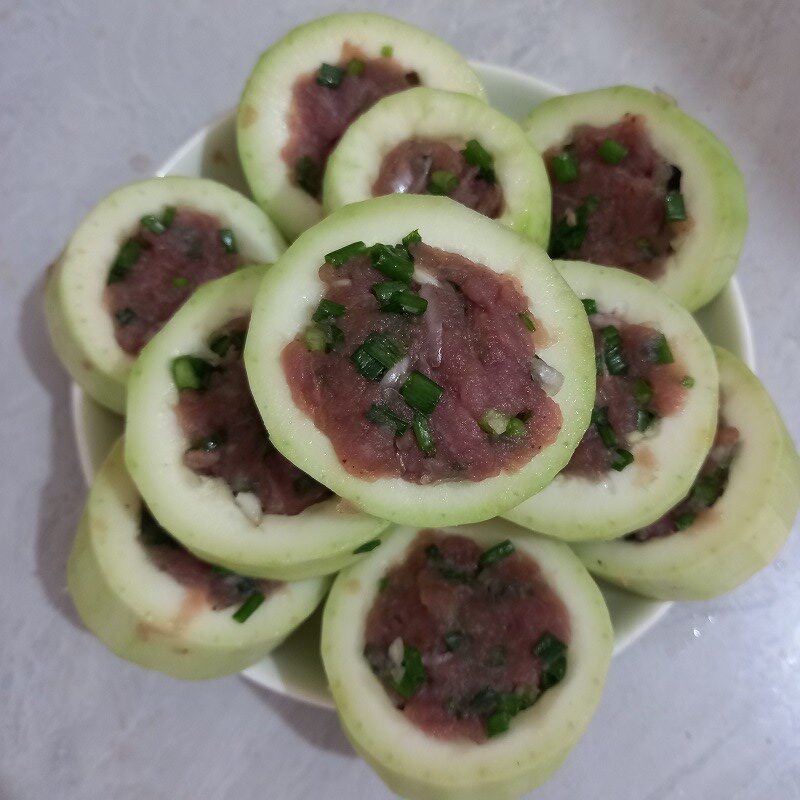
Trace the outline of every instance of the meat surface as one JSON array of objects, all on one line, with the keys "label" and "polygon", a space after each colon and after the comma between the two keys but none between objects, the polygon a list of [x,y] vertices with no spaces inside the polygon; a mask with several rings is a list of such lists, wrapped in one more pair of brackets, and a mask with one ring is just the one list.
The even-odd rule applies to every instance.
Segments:
[{"label": "meat surface", "polygon": [[[519,315],[528,313],[528,300],[515,281],[455,254],[418,244],[410,246],[416,272],[409,288],[428,301],[427,311],[418,316],[384,312],[370,288],[388,279],[371,265],[369,256],[356,256],[337,269],[326,264],[319,270],[327,298],[346,307],[346,313],[335,320],[343,334],[343,342],[331,352],[310,352],[300,337],[283,350],[283,367],[295,401],[331,441],[344,469],[367,480],[394,475],[413,482],[428,483],[443,480],[477,480],[518,469],[556,438],[561,424],[560,409],[530,373],[534,351],[533,337]],[[398,390],[411,371],[419,371],[442,387],[443,395],[428,420],[436,447],[433,456],[423,453],[410,428],[400,436],[366,417],[372,404],[385,404],[400,418],[411,422],[411,412]],[[374,332],[386,334],[399,344],[406,357],[381,381],[369,381],[355,367],[350,356]],[[479,426],[480,421],[490,408],[525,421],[524,434],[517,436],[492,436]]]},{"label": "meat surface", "polygon": [[[542,681],[543,661],[535,653],[537,643],[547,633],[567,646],[571,637],[568,611],[533,559],[518,550],[490,565],[480,567],[482,548],[470,538],[430,530],[421,532],[402,563],[392,568],[383,579],[380,590],[366,620],[364,655],[396,705],[414,723],[432,736],[485,741],[487,719],[495,710],[492,699],[512,694],[533,702],[548,685]],[[410,698],[397,692],[396,640],[420,653],[426,679]]]},{"label": "meat surface", "polygon": [[[619,123],[603,128],[580,126],[574,129],[565,145],[549,149],[544,155],[553,190],[553,223],[550,248],[552,257],[575,259],[622,268],[651,279],[663,274],[665,260],[673,252],[672,241],[687,222],[668,222],[665,217],[665,195],[680,181],[680,174],[653,148],[643,118],[627,114]],[[567,152],[577,159],[578,175],[576,180],[561,182],[554,175],[553,156]],[[627,154],[619,164],[609,164],[599,155],[598,148],[607,139],[612,139],[627,148]]]},{"label": "meat surface", "polygon": [[241,255],[227,251],[220,235],[220,221],[212,216],[189,209],[178,209],[172,222],[164,232],[156,234],[140,224],[131,240],[138,249],[138,257],[121,279],[109,282],[105,291],[106,305],[113,321],[116,340],[125,352],[135,356],[200,285],[233,272],[244,262]]},{"label": "meat surface", "polygon": [[231,344],[211,374],[207,389],[181,389],[176,410],[182,429],[192,446],[183,457],[187,466],[200,474],[224,479],[235,493],[251,493],[256,495],[265,514],[296,515],[311,505],[329,497],[331,492],[312,479],[280,454],[272,445],[249,388],[242,358],[247,319],[237,319],[217,335],[229,335]]},{"label": "meat surface", "polygon": [[481,177],[479,167],[469,164],[460,150],[445,142],[415,139],[411,139],[400,143],[385,156],[381,164],[378,176],[372,188],[373,197],[397,193],[428,194],[432,172],[444,171],[456,176],[458,183],[446,196],[493,219],[502,215],[504,203],[502,188],[494,181],[488,181]]}]

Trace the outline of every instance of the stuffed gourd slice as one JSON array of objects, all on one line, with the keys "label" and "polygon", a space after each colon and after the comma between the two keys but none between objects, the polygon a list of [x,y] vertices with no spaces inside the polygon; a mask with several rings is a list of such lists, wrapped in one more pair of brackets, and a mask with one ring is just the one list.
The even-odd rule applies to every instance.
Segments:
[{"label": "stuffed gourd slice", "polygon": [[296,28],[265,51],[250,76],[241,99],[237,117],[237,143],[244,171],[256,201],[274,218],[287,237],[293,238],[322,218],[320,197],[327,156],[354,118],[384,96],[422,85],[484,97],[484,91],[475,73],[457,51],[433,35],[401,21],[375,13],[343,13],[321,18]]},{"label": "stuffed gourd slice", "polygon": [[712,349],[692,316],[649,281],[627,272],[580,262],[555,262],[572,288],[582,299],[595,337],[597,390],[591,424],[565,469],[543,490],[503,516],[532,530],[570,541],[611,539],[652,522],[686,495],[711,446],[716,426],[718,398],[718,373]]},{"label": "stuffed gourd slice", "polygon": [[545,158],[553,188],[553,222],[550,247],[552,257],[579,259],[626,269],[649,278],[687,309],[696,310],[716,296],[734,272],[748,223],[744,180],[728,149],[708,129],[680,110],[671,98],[631,86],[618,86],[549,99],[533,110],[521,124]]},{"label": "stuffed gourd slice", "polygon": [[327,592],[328,580],[320,578],[285,584],[244,577],[201,561],[178,544],[151,516],[126,470],[121,440],[112,450],[95,478],[68,563],[68,588],[83,622],[113,653],[135,663],[183,679],[213,678],[238,671],[262,658],[312,613]]},{"label": "stuffed gourd slice", "polygon": [[547,245],[550,227],[551,201],[549,181],[542,159],[516,122],[474,97],[464,94],[419,87],[381,99],[350,126],[329,158],[324,180],[323,205],[328,211],[375,196],[397,193],[445,195],[531,238],[543,246]]},{"label": "stuffed gourd slice", "polygon": [[479,524],[436,530],[399,529],[366,559],[341,573],[334,582],[323,616],[322,659],[343,728],[353,745],[395,793],[407,798],[516,798],[547,779],[558,767],[585,730],[599,700],[611,656],[613,634],[603,596],[573,553],[563,544],[535,537],[500,519]]},{"label": "stuffed gourd slice", "polygon": [[253,265],[202,287],[144,349],[131,373],[126,438],[126,463],[153,516],[180,542],[199,557],[244,574],[283,580],[295,580],[334,572],[359,557],[362,547],[374,542],[388,524],[351,508],[283,457],[273,448],[250,393],[241,357],[252,301],[266,268]]},{"label": "stuffed gourd slice", "polygon": [[142,347],[201,283],[228,273],[247,262],[273,261],[286,247],[281,235],[255,204],[228,187],[204,178],[164,177],[137,182],[114,191],[91,210],[78,227],[49,276],[46,291],[46,310],[53,346],[74,380],[96,401],[121,414],[125,409],[125,388],[131,365]]},{"label": "stuffed gourd slice", "polygon": [[590,332],[584,309],[540,247],[471,210],[443,197],[392,195],[354,204],[336,212],[300,237],[266,275],[256,300],[244,358],[254,396],[276,447],[289,459],[337,494],[376,516],[406,524],[456,524],[490,518],[541,488],[565,465],[590,419],[594,370]]},{"label": "stuffed gourd slice", "polygon": [[730,591],[772,561],[788,536],[800,502],[800,460],[794,445],[768,393],[746,365],[727,351],[716,347],[720,376],[720,403],[719,422],[714,446],[686,497],[653,524],[613,542],[578,545],[575,550],[590,570],[610,581],[649,597],[682,600],[705,599]]}]

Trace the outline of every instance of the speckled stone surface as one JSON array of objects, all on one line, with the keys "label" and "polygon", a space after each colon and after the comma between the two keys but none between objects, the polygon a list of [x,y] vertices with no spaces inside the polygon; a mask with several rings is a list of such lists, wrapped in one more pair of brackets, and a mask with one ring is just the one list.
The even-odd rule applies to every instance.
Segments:
[{"label": "speckled stone surface", "polygon": [[[309,708],[254,688],[236,677],[205,684],[183,684],[118,661],[80,627],[64,590],[66,557],[85,492],[73,445],[68,402],[68,381],[48,345],[41,309],[42,274],[89,205],[119,184],[145,176],[198,127],[233,104],[258,52],[297,23],[322,13],[359,7],[349,2],[251,0],[150,2],[145,0],[0,0],[0,293],[3,299],[0,398],[0,519],[0,799],[5,800],[177,800],[237,800],[390,797],[379,781],[349,749],[333,713]],[[624,81],[663,88],[725,137],[743,167],[749,187],[751,226],[739,273],[756,332],[760,375],[779,402],[796,441],[800,436],[797,257],[800,252],[800,105],[798,101],[800,6],[796,0],[666,0],[658,4],[629,0],[531,0],[438,2],[369,3],[432,29],[474,58],[516,67],[571,90]],[[676,606],[659,625],[614,662],[599,714],[560,772],[534,795],[543,800],[743,800],[800,798],[800,544],[796,535],[775,564],[733,594],[710,603]]]}]

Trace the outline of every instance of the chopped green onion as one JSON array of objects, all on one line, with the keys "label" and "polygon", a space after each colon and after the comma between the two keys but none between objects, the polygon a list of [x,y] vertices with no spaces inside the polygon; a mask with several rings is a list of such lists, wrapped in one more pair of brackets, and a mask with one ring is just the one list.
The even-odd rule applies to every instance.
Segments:
[{"label": "chopped green onion", "polygon": [[497,711],[488,717],[486,721],[486,734],[490,738],[505,732],[509,729],[511,718],[509,714],[503,711]]},{"label": "chopped green onion", "polygon": [[381,244],[376,244],[370,249],[371,263],[374,268],[392,280],[409,283],[413,275],[414,267],[413,261],[405,248]]},{"label": "chopped green onion", "polygon": [[567,152],[563,152],[552,157],[551,162],[552,171],[557,181],[563,183],[576,181],[578,177],[578,162],[575,156],[571,153]]},{"label": "chopped green onion", "polygon": [[107,280],[109,284],[121,281],[125,278],[130,270],[138,260],[140,256],[142,247],[141,243],[135,239],[128,239],[121,247],[115,260],[110,269]]},{"label": "chopped green onion", "polygon": [[518,312],[518,317],[529,331],[533,332],[537,329],[534,321],[530,313],[526,311]]},{"label": "chopped green onion", "polygon": [[404,354],[402,349],[395,341],[385,334],[375,333],[369,335],[363,344],[352,354],[351,359],[359,373],[368,380],[379,381],[387,371],[402,358]]},{"label": "chopped green onion", "polygon": [[183,276],[177,276],[170,282],[174,288],[183,288],[189,285],[189,279]]},{"label": "chopped green onion", "polygon": [[449,171],[443,170],[435,170],[431,173],[427,188],[429,194],[442,195],[449,195],[459,186],[459,179],[457,175]]},{"label": "chopped green onion", "polygon": [[225,334],[220,334],[209,341],[209,349],[220,357],[224,357],[227,353],[232,345],[237,345],[237,340],[242,339],[238,344],[239,349],[243,344],[243,337],[233,336]]},{"label": "chopped green onion", "polygon": [[599,203],[598,198],[594,195],[590,195],[574,210],[575,222],[570,224],[567,213],[552,227],[548,251],[549,255],[553,258],[559,258],[570,252],[578,250],[582,245],[587,233],[589,215],[595,211]]},{"label": "chopped green onion", "polygon": [[542,661],[542,669],[540,677],[540,689],[545,691],[560,682],[566,673],[566,645],[551,633],[545,632],[533,646],[533,654]]},{"label": "chopped green onion", "polygon": [[345,312],[345,306],[327,299],[323,298],[312,316],[312,320],[316,322],[322,322],[326,320],[342,316]]},{"label": "chopped green onion", "polygon": [[650,360],[660,364],[668,364],[674,362],[674,358],[666,338],[664,334],[660,334],[650,341],[649,352]]},{"label": "chopped green onion", "polygon": [[238,253],[238,250],[233,231],[229,228],[224,228],[219,230],[219,237],[224,249],[227,254],[234,254]]},{"label": "chopped green onion", "polygon": [[654,413],[644,409],[638,409],[636,413],[636,427],[639,432],[644,432],[650,427],[656,418]]},{"label": "chopped green onion", "polygon": [[131,323],[137,316],[135,312],[130,307],[126,307],[115,312],[114,316],[120,326],[125,326]]},{"label": "chopped green onion", "polygon": [[389,585],[390,581],[388,577],[384,576],[384,577],[380,578],[378,582],[378,592],[380,593],[384,592]]},{"label": "chopped green onion", "polygon": [[412,371],[400,388],[400,394],[411,408],[425,415],[430,415],[436,407],[440,400],[443,393],[443,388],[423,374],[417,371]]},{"label": "chopped green onion", "polygon": [[167,229],[161,220],[159,220],[157,216],[153,214],[149,214],[141,217],[140,224],[150,232],[157,235],[163,234]]},{"label": "chopped green onion", "polygon": [[445,643],[446,649],[451,652],[458,650],[464,643],[466,639],[465,634],[459,630],[452,630],[445,633],[443,638]]},{"label": "chopped green onion", "polygon": [[482,553],[478,560],[478,570],[487,568],[508,557],[515,552],[515,548],[513,544],[510,540],[506,539],[489,548]]},{"label": "chopped green onion", "polygon": [[461,151],[465,160],[468,164],[479,167],[478,175],[481,179],[489,183],[494,183],[496,179],[493,157],[476,139],[467,140],[464,150]]},{"label": "chopped green onion", "polygon": [[697,514],[692,512],[686,512],[675,518],[675,527],[677,531],[683,531],[690,527],[696,521]]},{"label": "chopped green onion", "polygon": [[427,417],[418,411],[415,411],[412,418],[412,429],[418,445],[424,454],[429,457],[435,455],[435,445],[433,437]]},{"label": "chopped green onion", "polygon": [[174,206],[167,206],[161,218],[161,222],[165,229],[168,229],[172,224],[175,218],[178,209]]},{"label": "chopped green onion", "polygon": [[365,67],[365,63],[363,60],[356,58],[352,58],[347,64],[346,69],[346,73],[351,76],[360,76],[364,73]]},{"label": "chopped green onion", "polygon": [[309,351],[314,352],[325,351],[326,339],[324,331],[317,325],[312,325],[304,330],[303,339],[306,347]]},{"label": "chopped green onion", "polygon": [[656,256],[655,250],[650,240],[644,237],[640,237],[635,242],[636,247],[641,253],[643,258],[648,261],[653,260]]},{"label": "chopped green onion", "polygon": [[317,197],[320,193],[322,181],[322,171],[320,166],[309,156],[301,156],[295,163],[295,179],[297,183],[305,192],[313,197]]},{"label": "chopped green onion", "polygon": [[681,385],[686,388],[692,388],[695,384],[695,379],[691,376],[687,375],[681,380]]},{"label": "chopped green onion", "polygon": [[623,355],[621,348],[621,341],[619,330],[612,324],[601,329],[600,331],[604,341],[604,357],[606,366],[610,375],[622,375],[627,373],[628,367]]},{"label": "chopped green onion", "polygon": [[595,426],[604,445],[608,448],[616,447],[617,441],[616,435],[608,420],[608,411],[607,407],[595,407],[592,412],[591,417],[591,421]]},{"label": "chopped green onion", "polygon": [[581,300],[587,316],[595,314],[599,311],[595,299],[591,298],[585,298]]},{"label": "chopped green onion", "polygon": [[353,258],[365,254],[368,250],[363,241],[357,241],[342,247],[325,255],[325,262],[335,267],[339,267],[343,265]]},{"label": "chopped green onion", "polygon": [[372,286],[371,291],[378,301],[381,306],[389,302],[391,298],[395,293],[408,289],[408,284],[401,281],[388,281],[377,283]]},{"label": "chopped green onion", "polygon": [[236,622],[243,623],[259,608],[266,598],[263,593],[256,591],[249,595],[245,601],[233,615],[233,618]]},{"label": "chopped green onion", "polygon": [[427,680],[427,675],[422,660],[421,654],[417,648],[410,646],[405,646],[402,664],[404,671],[400,680],[393,682],[395,691],[403,697],[407,699],[413,696]]},{"label": "chopped green onion", "polygon": [[381,543],[381,539],[373,539],[361,545],[354,550],[352,554],[357,554],[366,553],[371,551],[377,548]]},{"label": "chopped green onion", "polygon": [[652,386],[648,380],[640,377],[635,379],[633,386],[633,394],[638,406],[644,408],[651,402],[653,395],[653,391]]},{"label": "chopped green onion", "polygon": [[527,428],[525,422],[521,419],[517,417],[513,417],[509,422],[505,432],[505,436],[517,438],[516,437],[524,436],[527,432]]},{"label": "chopped green onion", "polygon": [[678,191],[671,191],[666,193],[664,201],[665,211],[665,219],[670,222],[683,221],[687,219],[684,200],[682,193]]},{"label": "chopped green onion", "polygon": [[337,88],[341,83],[345,74],[345,70],[338,66],[326,63],[322,63],[317,73],[316,80],[317,84],[332,89]]},{"label": "chopped green onion", "polygon": [[620,448],[616,448],[614,451],[614,457],[610,466],[614,471],[621,471],[631,464],[634,460],[633,454],[628,450]]},{"label": "chopped green onion", "polygon": [[713,473],[702,475],[696,480],[691,493],[692,498],[696,500],[705,506],[709,507],[715,504],[724,491],[729,473],[729,468],[721,466],[716,469]]},{"label": "chopped green onion", "polygon": [[422,241],[419,231],[415,229],[402,238],[402,246],[406,248],[406,251],[412,245],[420,244]]},{"label": "chopped green onion", "polygon": [[614,165],[621,163],[628,154],[628,148],[616,140],[607,137],[598,147],[598,153],[602,160],[609,164]]},{"label": "chopped green onion", "polygon": [[421,315],[426,311],[428,304],[427,300],[406,288],[393,294],[387,302],[382,305],[382,310],[386,312],[407,314],[414,315]]},{"label": "chopped green onion", "polygon": [[397,436],[401,436],[407,429],[408,423],[386,406],[381,404],[372,404],[366,414],[367,419],[372,422],[392,429]]},{"label": "chopped green onion", "polygon": [[479,421],[479,426],[487,433],[491,435],[499,436],[505,433],[507,429],[511,419],[510,415],[505,414],[495,409],[488,409]]},{"label": "chopped green onion", "polygon": [[393,56],[393,46],[389,45],[385,45],[381,47],[380,53],[382,57],[386,57],[388,58]]},{"label": "chopped green onion", "polygon": [[325,343],[324,350],[327,354],[344,343],[344,336],[343,331],[329,320],[319,324],[319,327],[322,331]]},{"label": "chopped green onion", "polygon": [[599,351],[596,351],[595,356],[596,375],[602,375],[604,371],[604,366],[603,353]]},{"label": "chopped green onion", "polygon": [[174,382],[178,390],[189,389],[201,390],[207,388],[214,367],[207,361],[201,358],[193,356],[180,356],[172,360],[171,369]]}]

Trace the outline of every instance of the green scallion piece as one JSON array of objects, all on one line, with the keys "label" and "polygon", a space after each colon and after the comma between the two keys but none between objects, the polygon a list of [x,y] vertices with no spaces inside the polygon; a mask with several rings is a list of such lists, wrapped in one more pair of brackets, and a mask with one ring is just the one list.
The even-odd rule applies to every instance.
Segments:
[{"label": "green scallion piece", "polygon": [[381,306],[389,302],[391,298],[395,293],[408,289],[408,284],[401,281],[387,281],[375,284],[371,287],[371,291],[378,301]]},{"label": "green scallion piece", "polygon": [[692,388],[695,384],[695,379],[691,376],[687,375],[681,380],[681,385],[686,388]]},{"label": "green scallion piece", "polygon": [[435,444],[429,422],[428,418],[418,411],[415,411],[412,418],[412,428],[417,444],[425,455],[429,457],[435,455]]},{"label": "green scallion piece", "polygon": [[229,228],[224,228],[219,230],[219,237],[224,249],[227,254],[234,254],[238,253],[238,250],[233,231]]},{"label": "green scallion piece", "polygon": [[392,429],[397,436],[401,436],[407,430],[408,424],[406,421],[394,413],[388,406],[381,404],[372,404],[366,413],[367,419],[374,423]]},{"label": "green scallion piece", "polygon": [[634,460],[633,454],[628,450],[620,448],[616,448],[614,451],[614,455],[610,468],[616,471],[621,471],[631,464]]},{"label": "green scallion piece", "polygon": [[506,711],[497,711],[489,716],[486,721],[485,728],[487,736],[491,738],[507,731],[510,726],[511,717]]},{"label": "green scallion piece", "polygon": [[393,56],[393,46],[389,45],[383,45],[380,51],[381,56],[384,57],[389,58]]},{"label": "green scallion piece", "polygon": [[545,632],[533,646],[533,654],[541,660],[540,686],[541,690],[545,691],[560,682],[566,673],[566,645],[551,633]]},{"label": "green scallion piece", "polygon": [[405,646],[403,660],[402,659],[403,675],[399,681],[393,681],[394,690],[403,697],[407,699],[413,696],[427,680],[427,676],[419,650],[411,646]]},{"label": "green scallion piece", "polygon": [[189,389],[203,390],[207,388],[214,367],[207,361],[195,356],[180,356],[172,360],[171,369],[174,383],[178,390]]},{"label": "green scallion piece", "polygon": [[174,206],[167,206],[161,218],[161,223],[165,230],[171,227],[177,213],[177,208]]},{"label": "green scallion piece", "polygon": [[249,595],[244,602],[233,615],[233,619],[239,623],[243,623],[247,621],[257,609],[261,606],[265,599],[264,593],[257,591]]},{"label": "green scallion piece", "polygon": [[373,539],[361,545],[354,550],[352,554],[360,554],[369,552],[377,548],[381,543],[381,539]]},{"label": "green scallion piece", "polygon": [[585,298],[581,301],[584,307],[587,316],[595,314],[599,311],[595,299],[591,298]]},{"label": "green scallion piece", "polygon": [[345,306],[330,300],[323,298],[312,316],[312,320],[316,322],[322,322],[326,320],[336,318],[345,314]]},{"label": "green scallion piece", "polygon": [[395,246],[380,244],[375,244],[370,249],[371,265],[391,280],[409,283],[413,275],[414,265],[412,258],[403,246]]},{"label": "green scallion piece", "polygon": [[402,348],[390,337],[381,333],[374,333],[369,335],[363,344],[352,354],[351,359],[357,370],[361,375],[369,380],[376,381],[380,380],[389,368],[395,365],[404,355]]},{"label": "green scallion piece", "polygon": [[422,315],[427,309],[428,301],[419,295],[411,291],[406,288],[394,293],[387,302],[382,305],[382,310],[386,312],[407,314],[412,315]]},{"label": "green scallion piece", "polygon": [[295,161],[294,174],[296,183],[308,194],[313,197],[317,197],[320,193],[322,182],[322,171],[320,166],[309,156],[302,156]]},{"label": "green scallion piece", "polygon": [[434,170],[430,175],[427,189],[430,194],[439,195],[449,195],[459,186],[459,179],[457,175],[449,171],[443,170]]},{"label": "green scallion piece", "polygon": [[676,517],[674,521],[676,530],[681,531],[685,530],[691,526],[696,520],[697,514],[692,512],[686,512]]},{"label": "green scallion piece", "polygon": [[668,364],[674,362],[674,358],[666,338],[664,334],[660,334],[650,341],[649,352],[650,360],[660,364]]},{"label": "green scallion piece", "polygon": [[578,163],[577,158],[571,153],[567,152],[563,152],[555,155],[551,159],[551,166],[554,176],[558,182],[564,183],[576,181],[578,177]]},{"label": "green scallion piece", "polygon": [[131,323],[137,316],[135,312],[130,307],[126,307],[115,312],[114,317],[120,326],[125,326]]},{"label": "green scallion piece", "polygon": [[518,317],[530,332],[535,332],[536,326],[532,316],[528,311],[518,312]]},{"label": "green scallion piece", "polygon": [[121,247],[116,258],[111,267],[108,275],[107,282],[109,284],[122,281],[140,257],[142,246],[138,240],[134,239],[128,239]]},{"label": "green scallion piece", "polygon": [[478,167],[478,176],[483,180],[489,183],[494,183],[496,179],[493,156],[475,139],[467,141],[465,147],[461,152],[466,162],[471,165]]},{"label": "green scallion piece", "polygon": [[633,386],[633,394],[636,401],[637,405],[643,408],[649,405],[653,397],[653,390],[652,386],[648,380],[640,377],[635,379]]},{"label": "green scallion piece", "polygon": [[677,191],[671,191],[666,193],[664,201],[665,213],[665,217],[667,221],[672,222],[683,221],[687,219],[684,198],[681,192]]},{"label": "green scallion piece", "polygon": [[527,432],[527,428],[525,423],[522,419],[515,417],[510,419],[505,432],[505,436],[517,438],[516,437],[524,436]]},{"label": "green scallion piece", "polygon": [[411,408],[425,415],[430,415],[438,404],[443,393],[443,388],[423,374],[417,371],[412,371],[400,388],[400,394]]},{"label": "green scallion piece", "polygon": [[232,340],[230,336],[225,334],[221,334],[211,339],[209,343],[209,349],[220,357],[224,357],[227,353],[231,346]]},{"label": "green scallion piece", "polygon": [[505,434],[508,428],[511,419],[510,415],[505,414],[496,409],[488,409],[479,421],[479,426],[487,433],[491,435],[498,436]]},{"label": "green scallion piece", "polygon": [[489,548],[482,553],[478,560],[478,569],[484,569],[506,558],[515,552],[515,548],[513,544],[510,540],[506,539]]},{"label": "green scallion piece", "polygon": [[604,358],[606,367],[611,375],[623,375],[627,373],[628,367],[623,355],[621,348],[621,341],[619,330],[612,324],[601,329],[601,335],[604,341]]},{"label": "green scallion piece", "polygon": [[325,262],[334,267],[341,267],[351,259],[358,256],[367,253],[368,249],[363,241],[357,241],[342,247],[325,255]]},{"label": "green scallion piece", "polygon": [[602,160],[611,165],[616,165],[622,162],[628,154],[628,148],[618,141],[607,137],[598,147],[598,154]]},{"label": "green scallion piece", "polygon": [[655,413],[639,408],[636,413],[636,427],[639,432],[645,432],[652,424],[656,417]]},{"label": "green scallion piece", "polygon": [[340,85],[345,75],[345,70],[338,66],[326,63],[322,63],[317,72],[316,83],[327,88],[334,89]]},{"label": "green scallion piece", "polygon": [[384,576],[384,577],[380,578],[377,585],[378,587],[378,592],[381,593],[385,591],[388,588],[390,581],[388,577]]},{"label": "green scallion piece", "polygon": [[141,226],[156,235],[161,235],[166,231],[166,227],[160,219],[155,214],[149,214],[141,217],[140,222]]},{"label": "green scallion piece", "polygon": [[354,76],[360,76],[364,73],[365,67],[365,62],[362,60],[357,58],[353,58],[347,63],[346,70],[347,75]]},{"label": "green scallion piece", "polygon": [[175,288],[184,288],[189,285],[189,279],[183,276],[177,276],[171,281],[171,285]]},{"label": "green scallion piece", "polygon": [[312,352],[321,352],[325,350],[326,342],[325,332],[318,325],[311,325],[303,332],[303,338],[306,348]]},{"label": "green scallion piece", "polygon": [[420,244],[422,241],[419,231],[415,229],[402,238],[402,246],[407,249],[412,245]]},{"label": "green scallion piece", "polygon": [[591,417],[591,421],[595,426],[603,444],[608,448],[612,448],[616,447],[617,441],[616,435],[608,420],[608,407],[595,407],[592,412]]}]

